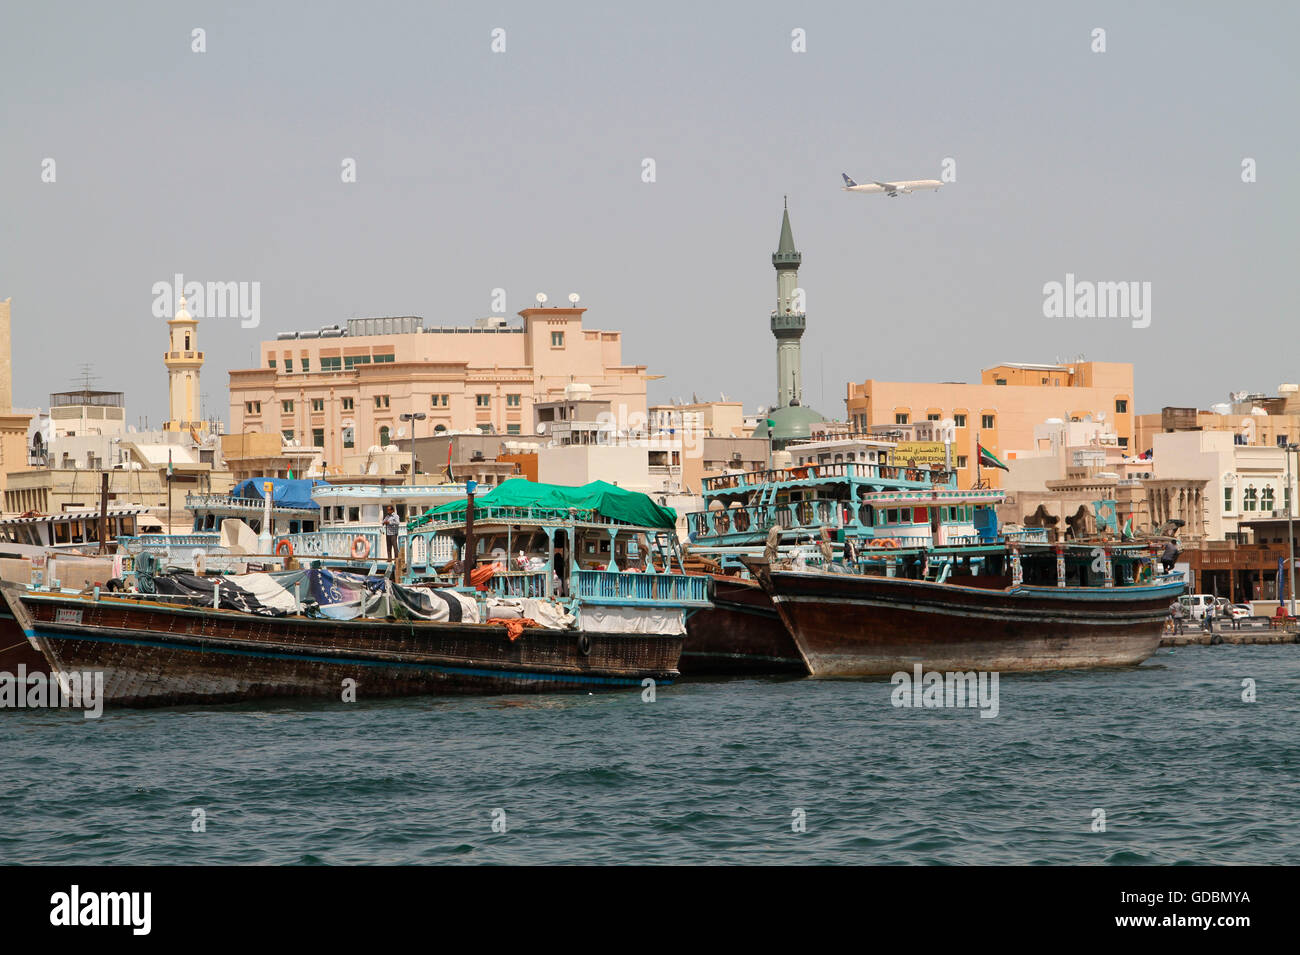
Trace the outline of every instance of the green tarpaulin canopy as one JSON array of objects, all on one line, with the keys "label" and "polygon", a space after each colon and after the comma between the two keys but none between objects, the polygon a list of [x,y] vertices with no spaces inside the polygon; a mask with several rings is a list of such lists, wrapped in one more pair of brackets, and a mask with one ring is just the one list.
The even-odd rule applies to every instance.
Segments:
[{"label": "green tarpaulin canopy", "polygon": [[[485,494],[475,497],[476,511],[480,507],[534,507],[566,510],[572,508],[593,510],[607,518],[637,525],[667,529],[675,528],[676,514],[674,509],[658,505],[648,496],[642,493],[629,491],[603,481],[595,481],[579,487],[569,487],[538,483],[522,478],[515,478],[506,481]],[[430,515],[462,513],[466,507],[466,500],[458,500],[432,508],[414,523],[423,523]]]}]

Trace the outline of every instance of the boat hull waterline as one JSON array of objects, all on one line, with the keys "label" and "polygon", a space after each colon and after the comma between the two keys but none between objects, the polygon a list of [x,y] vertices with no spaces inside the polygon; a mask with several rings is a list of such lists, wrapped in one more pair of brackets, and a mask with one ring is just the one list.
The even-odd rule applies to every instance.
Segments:
[{"label": "boat hull waterline", "polygon": [[355,680],[355,699],[428,694],[525,693],[641,687],[647,677],[663,685],[675,679],[683,636],[529,628],[511,642],[503,625],[416,621],[338,620],[260,616],[110,598],[92,599],[28,592],[5,585],[2,592],[22,627],[57,672],[102,671],[105,703],[138,706],[231,702],[274,697],[343,698],[346,680]]},{"label": "boat hull waterline", "polygon": [[997,590],[899,578],[761,569],[758,574],[814,677],[846,677],[888,675],[920,665],[927,670],[1015,672],[1138,665],[1153,655],[1158,647],[1171,602],[1183,591],[1182,583],[1116,588],[1019,587]]}]

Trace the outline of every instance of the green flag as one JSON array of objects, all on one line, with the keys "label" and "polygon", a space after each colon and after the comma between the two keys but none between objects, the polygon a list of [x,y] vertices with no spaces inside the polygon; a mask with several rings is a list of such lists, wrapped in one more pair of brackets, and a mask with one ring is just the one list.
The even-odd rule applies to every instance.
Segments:
[{"label": "green flag", "polygon": [[775,420],[771,418],[767,418],[765,421],[765,425],[770,429],[775,428]]}]

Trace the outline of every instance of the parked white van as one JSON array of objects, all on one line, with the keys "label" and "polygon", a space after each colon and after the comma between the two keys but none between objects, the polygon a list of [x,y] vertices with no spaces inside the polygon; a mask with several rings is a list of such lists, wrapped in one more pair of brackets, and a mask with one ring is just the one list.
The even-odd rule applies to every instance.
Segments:
[{"label": "parked white van", "polygon": [[1179,600],[1185,619],[1200,620],[1208,616],[1213,616],[1216,603],[1216,598],[1211,594],[1191,594],[1181,596]]}]

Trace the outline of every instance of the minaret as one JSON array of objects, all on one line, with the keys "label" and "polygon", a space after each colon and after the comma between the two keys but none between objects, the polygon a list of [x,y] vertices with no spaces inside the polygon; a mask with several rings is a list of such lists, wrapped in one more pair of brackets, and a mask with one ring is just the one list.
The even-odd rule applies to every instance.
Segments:
[{"label": "minaret", "polygon": [[777,309],[771,314],[771,330],[777,341],[778,408],[800,404],[802,397],[801,349],[800,340],[805,330],[806,318],[801,301],[796,301],[797,275],[802,256],[795,248],[788,212],[788,199],[784,211],[778,250],[772,256],[772,262],[777,272],[777,286],[778,296]]},{"label": "minaret", "polygon": [[164,431],[179,431],[194,428],[201,431],[206,427],[199,419],[199,377],[204,358],[204,352],[197,350],[197,321],[186,310],[186,300],[182,295],[176,316],[169,320],[169,348],[163,358],[169,374],[169,418],[164,425]]}]

